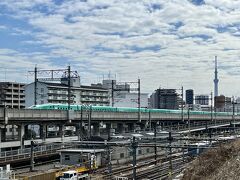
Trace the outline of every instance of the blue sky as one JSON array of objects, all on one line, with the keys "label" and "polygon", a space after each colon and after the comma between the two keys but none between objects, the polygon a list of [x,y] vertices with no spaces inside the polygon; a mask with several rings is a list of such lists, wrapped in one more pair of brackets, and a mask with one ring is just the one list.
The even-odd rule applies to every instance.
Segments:
[{"label": "blue sky", "polygon": [[193,88],[197,94],[203,93],[207,94],[213,91],[213,84],[214,56],[217,55],[219,60],[219,93],[231,96],[240,96],[240,84],[238,83],[240,75],[240,40],[240,1],[236,0],[129,0],[112,0],[5,0],[0,0],[0,80],[17,81],[30,83],[33,78],[26,74],[28,70],[32,70],[36,64],[41,69],[52,68],[64,68],[69,64],[80,73],[82,84],[97,83],[103,75],[109,72],[116,73],[119,80],[124,81],[132,81],[141,78],[142,91],[150,93],[159,87],[166,88],[179,88],[183,85],[185,89]]}]

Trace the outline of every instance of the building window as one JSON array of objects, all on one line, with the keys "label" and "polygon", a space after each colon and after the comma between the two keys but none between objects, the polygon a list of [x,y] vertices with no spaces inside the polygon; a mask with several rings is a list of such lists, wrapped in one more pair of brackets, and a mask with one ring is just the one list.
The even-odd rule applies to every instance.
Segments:
[{"label": "building window", "polygon": [[148,147],[146,151],[148,154],[150,152]]},{"label": "building window", "polygon": [[65,160],[70,160],[70,156],[69,155],[65,155]]},{"label": "building window", "polygon": [[120,158],[124,158],[124,153],[120,153]]},{"label": "building window", "polygon": [[138,154],[141,155],[142,154],[142,150],[138,150]]},{"label": "building window", "polygon": [[41,93],[44,93],[44,88],[41,88]]},{"label": "building window", "polygon": [[41,100],[41,104],[44,104],[44,100]]}]

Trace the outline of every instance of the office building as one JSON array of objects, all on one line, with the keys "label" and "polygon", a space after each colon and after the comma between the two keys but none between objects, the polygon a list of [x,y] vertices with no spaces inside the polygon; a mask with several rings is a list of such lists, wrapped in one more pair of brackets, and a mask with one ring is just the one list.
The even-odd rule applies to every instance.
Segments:
[{"label": "office building", "polygon": [[219,95],[221,96],[216,96],[214,99],[215,105],[214,103],[215,111],[220,112],[231,112],[232,110],[232,101],[230,97],[226,97],[223,95]]},{"label": "office building", "polygon": [[179,109],[179,95],[176,91],[176,89],[158,89],[150,96],[150,100],[151,108],[162,109]]},{"label": "office building", "polygon": [[194,96],[194,93],[192,89],[188,89],[187,91],[186,89],[186,104],[191,105],[193,104],[194,97],[193,99]]},{"label": "office building", "polygon": [[209,96],[210,95],[196,95],[195,98],[195,104],[205,105],[209,105],[209,99],[210,101]]}]

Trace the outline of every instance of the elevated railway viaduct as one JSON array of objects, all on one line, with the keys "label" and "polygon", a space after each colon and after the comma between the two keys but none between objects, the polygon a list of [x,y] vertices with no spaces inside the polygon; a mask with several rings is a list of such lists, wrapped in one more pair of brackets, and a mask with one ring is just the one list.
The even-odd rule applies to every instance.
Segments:
[{"label": "elevated railway viaduct", "polygon": [[80,138],[84,131],[89,137],[90,135],[99,136],[100,134],[100,128],[105,129],[107,133],[116,132],[121,133],[127,131],[132,131],[138,129],[144,130],[147,127],[159,126],[157,127],[170,126],[176,127],[191,122],[193,125],[199,123],[212,122],[210,123],[229,125],[232,123],[236,123],[240,121],[240,115],[229,115],[223,114],[221,115],[213,113],[209,114],[193,114],[189,115],[189,113],[169,113],[147,112],[141,112],[140,120],[138,112],[103,112],[89,111],[55,110],[22,109],[8,109],[0,108],[0,143],[0,148],[14,147],[14,143],[6,142],[6,136],[5,134],[7,125],[14,125],[18,127],[18,141],[20,142],[17,146],[24,147],[26,139],[25,136],[28,125],[39,125],[40,135],[40,139],[44,142],[46,141],[48,128],[46,127],[53,125],[58,127],[58,136],[63,139],[64,135],[64,126],[75,126],[76,135]]}]

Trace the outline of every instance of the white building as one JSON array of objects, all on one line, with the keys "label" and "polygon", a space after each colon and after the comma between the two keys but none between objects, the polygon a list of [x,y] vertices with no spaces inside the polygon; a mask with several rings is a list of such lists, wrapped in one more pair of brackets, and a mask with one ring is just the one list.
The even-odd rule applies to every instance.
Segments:
[{"label": "white building", "polygon": [[[128,107],[137,108],[138,106],[138,93],[122,92],[117,92],[115,93],[114,102],[114,107]],[[148,107],[148,94],[146,93],[141,93],[140,96],[140,106],[146,108]]]},{"label": "white building", "polygon": [[[138,94],[135,90],[135,92],[130,92],[131,90],[130,84],[126,83],[128,82],[124,83],[118,84],[116,80],[106,79],[102,81],[102,84],[97,84],[94,86],[99,86],[105,88],[109,90],[110,97],[110,105],[112,105],[112,89],[114,89],[113,97],[114,101],[114,107],[128,107],[137,108],[138,106]],[[149,107],[148,104],[148,94],[146,93],[140,93],[140,106],[143,107]]]},{"label": "white building", "polygon": [[[89,105],[108,106],[109,104],[109,94],[108,90],[101,87],[93,86],[84,86],[80,85],[80,79],[79,77],[77,78],[71,78],[71,104],[84,104]],[[37,99],[36,97],[37,104],[54,103],[58,103],[67,104],[68,102],[68,87],[66,79],[62,79],[61,83],[38,82],[37,83]],[[30,107],[30,106],[34,105],[35,97],[34,93],[35,91],[35,84],[34,82],[27,85],[26,84],[25,91],[25,99],[26,97],[25,103],[26,107]]]}]

